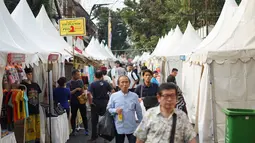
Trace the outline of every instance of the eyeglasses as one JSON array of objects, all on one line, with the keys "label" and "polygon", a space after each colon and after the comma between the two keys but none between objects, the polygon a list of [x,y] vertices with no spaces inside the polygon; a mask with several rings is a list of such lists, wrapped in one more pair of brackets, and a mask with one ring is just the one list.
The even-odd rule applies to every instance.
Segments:
[{"label": "eyeglasses", "polygon": [[176,99],[176,97],[177,99],[176,94],[162,94],[161,96],[166,99],[172,98],[170,99]]}]

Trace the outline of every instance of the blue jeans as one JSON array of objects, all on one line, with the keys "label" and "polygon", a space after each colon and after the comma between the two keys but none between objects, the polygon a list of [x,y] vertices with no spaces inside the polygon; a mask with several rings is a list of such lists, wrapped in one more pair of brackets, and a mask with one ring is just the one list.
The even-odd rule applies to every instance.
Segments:
[{"label": "blue jeans", "polygon": [[129,143],[136,143],[136,137],[132,134],[120,134],[116,133],[116,143],[124,143],[125,139],[125,136],[127,136]]}]

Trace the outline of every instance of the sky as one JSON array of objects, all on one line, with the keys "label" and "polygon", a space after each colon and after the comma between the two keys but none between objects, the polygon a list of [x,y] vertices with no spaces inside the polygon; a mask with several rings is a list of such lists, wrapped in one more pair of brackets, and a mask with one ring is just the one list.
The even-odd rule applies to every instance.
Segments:
[{"label": "sky", "polygon": [[112,10],[116,10],[117,8],[121,9],[121,8],[125,7],[124,2],[124,0],[79,0],[80,2],[80,3],[87,12],[90,13],[91,10],[94,4],[110,4],[110,5],[106,7],[110,7]]}]

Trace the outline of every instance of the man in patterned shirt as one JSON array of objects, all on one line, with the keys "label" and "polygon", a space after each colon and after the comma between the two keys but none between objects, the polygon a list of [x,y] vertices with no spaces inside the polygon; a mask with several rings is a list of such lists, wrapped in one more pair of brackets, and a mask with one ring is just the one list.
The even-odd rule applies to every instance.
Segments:
[{"label": "man in patterned shirt", "polygon": [[189,122],[187,115],[182,111],[175,108],[177,101],[177,88],[175,84],[171,83],[164,83],[159,87],[159,91],[157,97],[160,104],[159,106],[149,109],[144,116],[142,121],[136,130],[134,134],[137,138],[137,142],[135,143],[169,143],[170,141],[171,132],[173,123],[173,115],[175,114],[177,118],[176,123],[176,128],[174,138],[174,143],[196,143],[196,134],[192,126]]}]

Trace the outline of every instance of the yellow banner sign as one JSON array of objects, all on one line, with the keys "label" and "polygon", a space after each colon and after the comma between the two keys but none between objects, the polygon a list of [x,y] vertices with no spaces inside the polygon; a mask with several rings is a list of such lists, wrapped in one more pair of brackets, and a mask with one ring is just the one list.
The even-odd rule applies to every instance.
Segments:
[{"label": "yellow banner sign", "polygon": [[72,18],[68,19],[60,19],[59,22],[59,27],[60,35],[63,36],[85,36],[86,34],[86,22],[85,18]]}]

